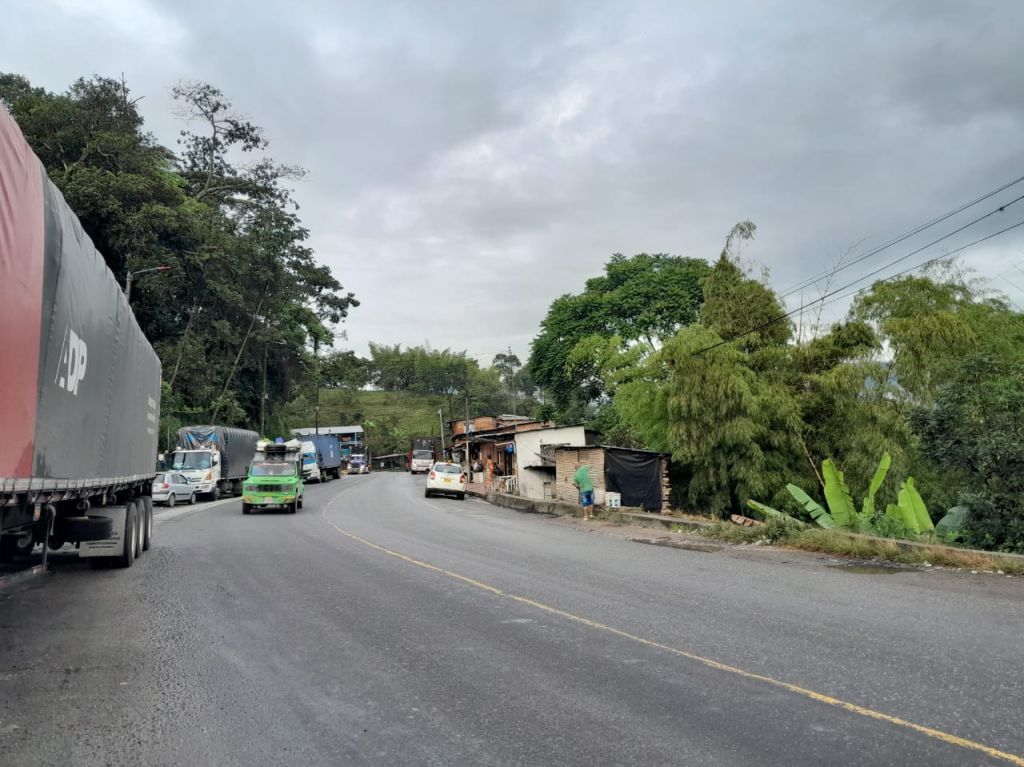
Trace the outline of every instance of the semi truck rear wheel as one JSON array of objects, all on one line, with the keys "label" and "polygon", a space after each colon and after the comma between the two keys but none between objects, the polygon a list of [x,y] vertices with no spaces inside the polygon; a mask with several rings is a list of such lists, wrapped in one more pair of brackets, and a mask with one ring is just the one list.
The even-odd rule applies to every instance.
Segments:
[{"label": "semi truck rear wheel", "polygon": [[122,554],[113,558],[118,567],[129,568],[134,564],[136,551],[137,539],[138,511],[135,502],[129,501],[126,505],[126,510],[124,528],[122,532]]},{"label": "semi truck rear wheel", "polygon": [[142,546],[142,551],[147,551],[151,549],[151,544],[153,525],[153,505],[151,497],[143,496],[142,503],[145,513],[145,522],[143,527]]}]

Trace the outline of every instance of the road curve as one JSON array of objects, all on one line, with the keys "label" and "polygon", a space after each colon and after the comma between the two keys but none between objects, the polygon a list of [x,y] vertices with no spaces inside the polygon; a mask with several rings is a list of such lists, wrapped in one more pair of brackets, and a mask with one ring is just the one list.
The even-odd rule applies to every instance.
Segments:
[{"label": "road curve", "polygon": [[160,513],[153,548],[129,571],[91,571],[75,561],[58,561],[54,574],[0,594],[0,763],[16,765],[340,765],[767,765],[1024,764],[1024,673],[1019,642],[1024,630],[1020,580],[939,572],[854,574],[806,556],[754,556],[741,551],[700,552],[644,546],[560,521],[488,506],[479,500],[423,499],[422,478],[378,473],[310,487],[300,513],[242,515],[237,501]]}]

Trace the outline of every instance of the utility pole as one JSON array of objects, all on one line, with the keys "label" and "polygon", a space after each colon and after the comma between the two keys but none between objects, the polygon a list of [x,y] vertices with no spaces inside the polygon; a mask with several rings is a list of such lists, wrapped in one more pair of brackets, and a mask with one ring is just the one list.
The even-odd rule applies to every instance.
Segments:
[{"label": "utility pole", "polygon": [[262,376],[262,386],[260,416],[260,436],[265,437],[265,411],[267,395],[267,373],[268,353],[269,341],[265,340]]},{"label": "utility pole", "polygon": [[445,450],[444,425],[442,413],[442,409],[440,407],[437,412],[439,419],[440,430],[441,444],[442,448],[441,455],[442,459],[444,458]]},{"label": "utility pole", "polygon": [[318,338],[314,337],[315,370],[314,375],[316,391],[315,396],[315,434],[319,437],[319,430],[320,408],[319,400],[320,380],[320,362],[318,349],[319,347],[319,342]]},{"label": "utility pole", "polygon": [[464,423],[465,447],[465,454],[466,472],[470,473],[470,432],[469,387],[469,371],[467,365],[466,372],[465,405],[466,419]]},{"label": "utility pole", "polygon": [[140,270],[133,272],[129,270],[126,277],[126,284],[125,289],[126,301],[130,304],[133,280],[141,275],[153,272],[166,272],[172,270],[173,266],[163,265],[156,267]]},{"label": "utility pole", "polygon": [[[510,373],[509,388],[512,395],[513,411],[513,415],[517,417],[517,394],[515,384],[515,371],[512,367],[510,362]],[[508,348],[508,356],[511,361],[512,355],[512,351],[510,345]]]}]

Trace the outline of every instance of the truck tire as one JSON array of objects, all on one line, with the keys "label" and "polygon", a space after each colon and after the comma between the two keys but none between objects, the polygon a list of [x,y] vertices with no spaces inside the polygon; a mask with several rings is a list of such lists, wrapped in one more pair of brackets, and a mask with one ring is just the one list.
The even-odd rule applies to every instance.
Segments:
[{"label": "truck tire", "polygon": [[221,490],[219,485],[215,485],[209,494],[211,501],[219,501],[221,494]]},{"label": "truck tire", "polygon": [[141,498],[135,498],[134,501],[136,508],[136,539],[135,558],[137,559],[141,557],[143,549],[143,541],[145,525],[145,516],[144,505]]},{"label": "truck tire", "polygon": [[142,550],[146,551],[150,550],[152,537],[153,523],[153,505],[151,497],[143,496],[141,500],[145,513],[145,522],[143,527],[142,542]]},{"label": "truck tire", "polygon": [[0,563],[7,563],[11,562],[20,554],[24,553],[23,549],[18,546],[20,536],[9,535],[7,536],[0,535]]},{"label": "truck tire", "polygon": [[303,504],[304,498],[300,495],[297,500],[297,505],[298,509],[302,509],[303,508]]},{"label": "truck tire", "polygon": [[112,558],[117,567],[129,568],[134,564],[138,537],[136,532],[138,523],[138,512],[135,502],[129,501],[126,505],[125,523],[122,533],[123,549],[121,554]]},{"label": "truck tire", "polygon": [[465,500],[466,495],[465,492],[461,492],[457,495],[458,500]]},{"label": "truck tire", "polygon": [[251,514],[251,505],[243,501],[242,506],[242,512],[245,516]]},{"label": "truck tire", "polygon": [[297,502],[293,502],[287,505],[287,510],[289,514],[295,514],[297,511]]},{"label": "truck tire", "polygon": [[425,490],[424,492],[424,496],[425,498],[429,498],[431,497],[431,493],[430,490]]}]

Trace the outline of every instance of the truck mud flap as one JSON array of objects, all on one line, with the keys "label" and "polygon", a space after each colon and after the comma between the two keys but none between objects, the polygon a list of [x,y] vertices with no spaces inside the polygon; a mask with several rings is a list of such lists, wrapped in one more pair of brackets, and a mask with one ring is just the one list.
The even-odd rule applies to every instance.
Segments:
[{"label": "truck mud flap", "polygon": [[79,549],[79,556],[84,558],[95,557],[114,557],[122,555],[124,544],[123,537],[126,513],[126,507],[122,506],[112,507],[90,508],[90,517],[101,517],[107,519],[112,527],[108,537],[100,540],[83,541]]}]

